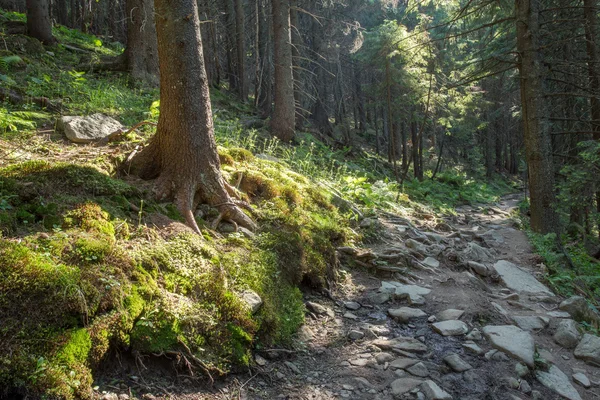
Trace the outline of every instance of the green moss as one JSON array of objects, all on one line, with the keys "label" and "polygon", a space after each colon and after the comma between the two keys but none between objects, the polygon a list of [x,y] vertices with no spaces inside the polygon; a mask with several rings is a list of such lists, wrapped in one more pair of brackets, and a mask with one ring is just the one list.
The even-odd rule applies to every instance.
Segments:
[{"label": "green moss", "polygon": [[92,342],[87,329],[81,328],[71,332],[67,342],[58,353],[56,356],[56,360],[67,365],[78,363],[84,364],[87,360],[90,351],[92,346]]},{"label": "green moss", "polygon": [[241,148],[229,148],[228,151],[229,155],[236,161],[241,162],[247,161],[251,161],[254,159],[254,155],[249,151],[245,149]]},{"label": "green moss", "polygon": [[112,223],[111,223],[109,214],[103,210],[98,204],[89,202],[78,206],[73,210],[66,213],[64,217],[64,227],[67,228],[77,227],[87,232],[100,234],[105,236],[113,241],[115,240],[115,229]]}]

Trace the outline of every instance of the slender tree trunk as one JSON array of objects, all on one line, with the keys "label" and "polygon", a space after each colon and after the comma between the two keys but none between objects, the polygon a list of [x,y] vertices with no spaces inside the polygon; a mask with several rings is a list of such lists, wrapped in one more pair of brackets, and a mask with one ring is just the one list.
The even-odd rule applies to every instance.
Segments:
[{"label": "slender tree trunk", "polygon": [[260,40],[259,41],[258,51],[260,59],[260,66],[258,69],[257,82],[254,84],[258,87],[257,106],[261,118],[267,118],[271,113],[273,100],[271,59],[270,57],[272,46],[271,36],[270,33],[272,29],[272,19],[268,11],[267,2],[264,0],[257,0],[259,6],[260,22],[258,27]]},{"label": "slender tree trunk", "polygon": [[[598,35],[598,5],[596,0],[584,0],[585,33],[586,41],[586,47],[588,59],[588,69],[589,85],[591,90],[594,95],[590,99],[593,139],[600,142],[600,58],[598,52],[598,46],[596,42]],[[596,210],[600,215],[600,191],[595,194],[596,200]],[[600,228],[600,221],[596,225]],[[598,230],[600,236],[600,229]]]},{"label": "slender tree trunk", "polygon": [[406,124],[403,120],[401,128],[401,134],[402,156],[402,171],[406,171],[408,167],[408,159],[409,159],[407,142],[406,125]]},{"label": "slender tree trunk", "polygon": [[555,199],[554,190],[554,172],[551,143],[549,113],[547,106],[547,101],[544,97],[544,86],[541,55],[539,51],[540,46],[539,39],[539,7],[540,3],[536,0],[516,0],[517,47],[521,60],[519,67],[520,71],[521,95],[523,113],[525,150],[529,173],[530,204],[531,216],[531,227],[536,232],[543,233],[558,232],[558,218],[554,208]]},{"label": "slender tree trunk", "polygon": [[160,64],[160,89],[161,111],[156,134],[150,143],[133,161],[134,170],[144,179],[157,178],[155,191],[159,199],[172,198],[187,222],[197,233],[201,234],[192,212],[199,202],[205,202],[218,208],[224,217],[251,228],[255,225],[236,205],[230,195],[233,191],[221,175],[213,124],[208,82],[205,69],[196,0],[156,0],[156,23]]},{"label": "slender tree trunk", "polygon": [[284,142],[289,142],[294,138],[295,132],[295,113],[294,90],[292,67],[292,53],[290,23],[290,5],[289,0],[272,0],[274,43],[274,63],[275,67],[274,82],[274,109],[270,127],[272,133]]},{"label": "slender tree trunk", "polygon": [[26,0],[27,29],[28,35],[39,40],[43,43],[49,45],[55,44],[56,40],[52,34],[52,27],[49,10],[49,0]]},{"label": "slender tree trunk", "polygon": [[295,125],[297,129],[301,129],[305,119],[302,106],[302,93],[301,89],[302,79],[300,67],[300,54],[299,49],[301,45],[301,37],[299,33],[300,26],[298,14],[296,9],[298,0],[290,0],[290,19],[292,51],[292,68],[294,89],[295,111]]},{"label": "slender tree trunk", "polygon": [[223,0],[225,11],[226,28],[225,30],[227,63],[227,73],[229,84],[229,90],[234,92],[238,90],[239,84],[237,65],[237,53],[235,50],[237,43],[235,36],[236,31],[235,28],[236,23],[235,18],[235,0]]},{"label": "slender tree trunk", "polygon": [[238,91],[240,98],[244,103],[247,100],[248,94],[245,66],[246,49],[245,42],[245,16],[243,4],[243,0],[235,0],[236,30],[236,44],[237,64],[238,86]]},{"label": "slender tree trunk", "polygon": [[134,79],[143,81],[156,87],[159,83],[159,68],[155,19],[154,0],[127,0],[126,6],[127,24],[127,46],[124,53],[126,67]]}]

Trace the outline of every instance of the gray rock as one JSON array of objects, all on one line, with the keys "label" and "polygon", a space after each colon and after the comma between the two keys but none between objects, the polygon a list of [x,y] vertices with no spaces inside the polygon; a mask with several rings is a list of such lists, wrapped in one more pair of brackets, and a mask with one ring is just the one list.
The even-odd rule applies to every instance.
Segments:
[{"label": "gray rock", "polygon": [[443,360],[453,371],[458,372],[463,372],[469,370],[473,368],[470,364],[463,360],[456,354],[452,353],[443,358]]},{"label": "gray rock", "polygon": [[58,130],[63,131],[68,139],[76,143],[89,143],[98,141],[106,138],[113,133],[125,129],[119,122],[112,118],[100,113],[98,113],[85,117],[79,116],[64,116],[59,119],[57,125]]},{"label": "gray rock", "polygon": [[431,293],[431,290],[426,288],[415,285],[407,285],[392,281],[382,281],[380,292],[390,293],[394,297],[398,299],[408,299],[409,304],[417,305],[421,305],[425,304],[425,299],[422,297]]},{"label": "gray rock", "polygon": [[350,310],[355,311],[361,308],[361,306],[359,303],[352,301],[345,301],[344,304],[345,307]]},{"label": "gray rock", "polygon": [[395,360],[390,363],[390,367],[396,369],[403,369],[403,370],[409,367],[418,363],[420,361],[417,359],[408,358],[404,357],[402,357]]},{"label": "gray rock", "polygon": [[464,322],[456,320],[449,320],[445,321],[439,322],[432,324],[433,330],[438,333],[444,336],[454,336],[466,334],[469,331],[468,327]]},{"label": "gray rock", "polygon": [[528,272],[527,272],[515,265],[505,260],[501,260],[494,264],[494,268],[505,285],[510,289],[518,293],[535,294],[540,294],[554,295],[551,291]]},{"label": "gray rock", "polygon": [[478,341],[482,340],[482,335],[478,328],[474,328],[471,332],[466,335],[465,338],[467,340],[471,340]]},{"label": "gray rock", "polygon": [[520,387],[519,388],[521,391],[522,392],[526,394],[530,393],[532,390],[531,386],[530,385],[526,380],[522,380],[520,383]]},{"label": "gray rock", "polygon": [[546,349],[540,348],[538,348],[538,351],[539,357],[546,361],[548,363],[555,363],[555,361],[554,357],[552,353]]},{"label": "gray rock", "polygon": [[439,387],[436,383],[430,380],[427,380],[421,384],[421,388],[427,400],[452,400],[452,396]]},{"label": "gray rock", "polygon": [[464,310],[452,309],[447,309],[436,314],[437,321],[457,320],[461,318],[464,313]]},{"label": "gray rock", "polygon": [[591,383],[588,377],[584,374],[580,372],[573,374],[572,377],[573,381],[582,386],[585,388],[589,388],[591,387]]},{"label": "gray rock", "polygon": [[483,354],[484,351],[476,344],[473,342],[466,342],[461,346],[464,348],[468,351],[474,354],[479,355]]},{"label": "gray rock", "polygon": [[375,355],[375,358],[379,365],[380,364],[384,364],[384,363],[392,361],[394,358],[394,356],[392,354],[384,352]]},{"label": "gray rock", "polygon": [[404,242],[406,247],[419,253],[423,255],[427,255],[427,250],[426,246],[420,243],[413,239],[409,239]]},{"label": "gray rock", "polygon": [[545,328],[548,323],[548,319],[537,316],[512,316],[513,321],[516,323],[518,327],[522,329],[527,331],[540,330]]},{"label": "gray rock", "polygon": [[421,362],[419,362],[415,364],[407,368],[406,367],[406,371],[415,376],[420,377],[426,377],[430,374],[426,366]]},{"label": "gray rock", "polygon": [[394,397],[398,397],[402,395],[411,391],[419,386],[423,381],[419,379],[411,378],[400,378],[395,380],[391,384],[391,391]]},{"label": "gray rock", "polygon": [[320,315],[327,315],[333,318],[335,314],[331,308],[322,305],[314,302],[308,301],[305,304],[308,309],[315,314]]},{"label": "gray rock", "polygon": [[343,317],[349,319],[354,320],[358,320],[358,316],[350,312],[345,312],[347,313],[344,313]]},{"label": "gray rock", "polygon": [[534,367],[534,354],[535,348],[534,341],[529,333],[513,325],[495,326],[489,326],[483,327],[483,333],[486,337],[491,342],[492,346],[523,362],[530,367]]},{"label": "gray rock", "polygon": [[462,256],[463,260],[469,260],[481,263],[492,262],[494,257],[491,252],[487,249],[482,247],[475,243],[472,242],[467,245],[466,249],[462,252]]},{"label": "gray rock", "polygon": [[427,351],[427,346],[418,340],[414,338],[410,337],[399,337],[392,339],[379,339],[372,342],[373,345],[383,350],[400,351],[414,352],[419,353],[423,353]]},{"label": "gray rock", "polygon": [[515,366],[515,371],[517,375],[520,378],[522,378],[528,375],[529,374],[529,370],[528,367],[521,363],[517,363]]},{"label": "gray rock", "polygon": [[520,385],[519,381],[513,377],[506,377],[503,379],[507,386],[513,389],[518,389]]},{"label": "gray rock", "polygon": [[299,368],[293,363],[289,361],[285,361],[284,364],[293,372],[297,374],[300,374],[301,372]]},{"label": "gray rock", "polygon": [[439,261],[432,257],[428,257],[423,260],[422,262],[423,264],[434,269],[436,269],[439,267],[440,263]]},{"label": "gray rock", "polygon": [[380,292],[372,294],[368,298],[368,300],[374,304],[380,305],[385,303],[389,301],[391,298],[391,294],[388,292]]},{"label": "gray rock", "polygon": [[490,270],[486,265],[473,261],[468,261],[467,265],[470,268],[477,274],[481,276],[486,277],[490,275]]},{"label": "gray rock", "polygon": [[578,329],[577,322],[571,319],[564,319],[566,320],[561,320],[553,337],[554,341],[559,344],[563,347],[568,349],[575,348],[577,345],[581,336],[581,335]]},{"label": "gray rock", "polygon": [[571,316],[568,312],[562,311],[550,311],[552,312],[547,312],[546,315],[550,317],[557,318],[565,319],[566,318],[571,318]]},{"label": "gray rock", "polygon": [[412,319],[417,318],[426,317],[427,315],[426,313],[419,309],[407,307],[403,307],[396,309],[388,309],[388,314],[393,318],[397,320],[402,323],[406,323]]},{"label": "gray rock", "polygon": [[600,366],[600,338],[597,336],[589,334],[585,334],[575,349],[574,352],[575,357],[582,360],[591,365]]},{"label": "gray rock", "polygon": [[537,370],[535,374],[538,381],[543,385],[569,400],[581,400],[580,395],[570,382],[568,377],[556,366],[552,365],[548,371]]},{"label": "gray rock", "polygon": [[572,318],[580,321],[585,319],[588,312],[589,307],[586,299],[580,296],[573,296],[560,303],[559,308],[561,310],[569,313]]},{"label": "gray rock", "polygon": [[348,338],[352,340],[357,340],[362,339],[365,335],[362,331],[356,330],[350,330],[347,335]]},{"label": "gray rock", "polygon": [[246,290],[241,293],[240,297],[243,302],[248,306],[253,314],[257,312],[260,308],[262,306],[263,302],[260,296],[255,292],[251,290]]}]

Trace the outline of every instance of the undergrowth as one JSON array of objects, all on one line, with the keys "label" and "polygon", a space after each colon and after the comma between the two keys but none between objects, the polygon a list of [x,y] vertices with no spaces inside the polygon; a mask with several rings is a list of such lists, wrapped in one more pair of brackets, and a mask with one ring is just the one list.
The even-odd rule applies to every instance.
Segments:
[{"label": "undergrowth", "polygon": [[[367,215],[381,209],[432,217],[461,203],[493,201],[512,187],[501,180],[489,184],[467,176],[460,168],[448,168],[433,180],[408,181],[400,188],[389,166],[381,157],[366,153],[356,156],[349,147],[333,150],[307,133],[300,133],[294,146],[284,145],[260,129],[246,129],[240,119],[253,119],[250,105],[238,103],[223,90],[212,90],[215,118],[215,128],[223,174],[256,207],[260,229],[254,234],[233,231],[233,226],[223,225],[224,238],[207,228],[218,212],[206,206],[196,214],[203,236],[192,234],[173,205],[155,202],[147,185],[116,175],[116,166],[133,147],[153,134],[147,127],[97,151],[67,143],[53,129],[57,114],[29,102],[19,105],[0,103],[0,351],[0,387],[20,390],[33,397],[42,394],[63,398],[90,398],[94,373],[115,348],[135,354],[177,354],[199,362],[214,373],[223,373],[248,365],[252,348],[276,344],[287,345],[304,319],[304,307],[299,283],[321,288],[335,278],[336,246],[356,244],[361,238],[351,229],[356,215],[351,208],[357,206]],[[48,49],[29,37],[1,34],[6,47],[0,51],[0,82],[23,95],[62,101],[63,114],[108,113],[128,126],[142,120],[157,121],[160,108],[157,89],[136,86],[125,74],[94,73],[93,66],[101,56],[117,56],[123,50],[119,44],[105,43],[93,36],[58,26],[53,31],[60,42],[84,49],[84,53],[71,51],[62,44]],[[253,315],[242,299],[242,292],[254,291],[263,299],[263,306]],[[24,20],[22,15],[0,11],[0,25],[3,20]]]}]

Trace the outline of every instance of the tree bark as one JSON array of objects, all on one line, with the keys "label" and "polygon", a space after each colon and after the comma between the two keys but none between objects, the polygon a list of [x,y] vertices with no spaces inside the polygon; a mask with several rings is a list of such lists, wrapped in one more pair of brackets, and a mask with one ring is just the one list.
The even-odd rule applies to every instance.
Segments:
[{"label": "tree bark", "polygon": [[236,30],[237,71],[238,79],[238,93],[243,102],[247,101],[248,93],[245,66],[245,58],[246,54],[245,41],[245,17],[243,4],[243,0],[235,0]]},{"label": "tree bark", "polygon": [[27,0],[26,3],[27,29],[28,35],[39,40],[46,45],[52,45],[57,42],[52,33],[52,26],[49,11],[49,0]]},{"label": "tree bark", "polygon": [[290,24],[290,5],[289,0],[272,0],[274,43],[274,63],[275,67],[274,80],[274,108],[270,127],[272,133],[284,142],[289,142],[294,138],[295,132],[295,111],[294,90],[292,66],[292,54]]},{"label": "tree bark", "polygon": [[207,76],[205,70],[196,0],[156,0],[156,26],[158,37],[158,50],[160,65],[160,89],[161,111],[156,134],[148,145],[133,160],[132,169],[144,179],[156,178],[155,193],[158,199],[173,199],[189,226],[201,233],[192,213],[199,202],[205,202],[218,208],[224,218],[250,228],[255,228],[253,221],[240,210],[231,196],[233,190],[222,178],[215,139]]},{"label": "tree bark", "polygon": [[154,4],[153,0],[127,0],[126,5],[127,29],[127,46],[124,54],[127,71],[130,71],[132,77],[137,80],[141,80],[156,87],[159,83],[159,68]]},{"label": "tree bark", "polygon": [[521,88],[522,112],[524,127],[524,134],[525,150],[529,173],[531,226],[534,231],[540,233],[558,232],[558,218],[554,208],[555,199],[554,188],[554,169],[552,155],[549,114],[546,100],[544,96],[544,85],[539,38],[539,2],[535,0],[516,0],[517,49],[520,55],[520,63],[519,67]]}]

